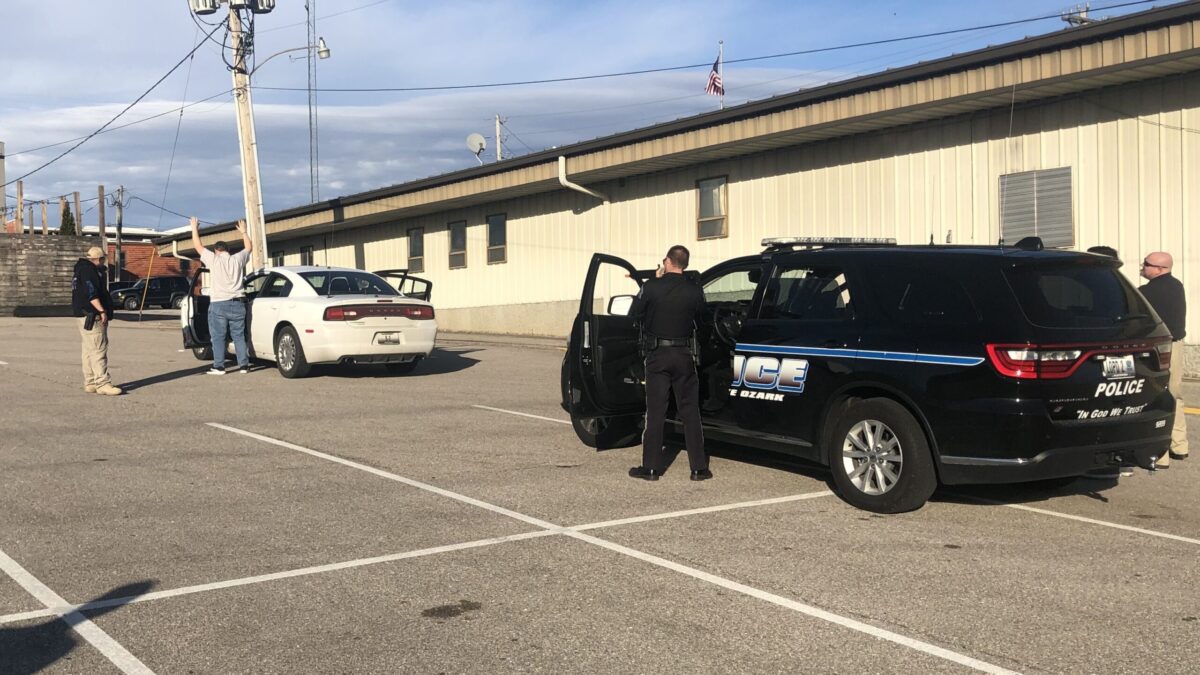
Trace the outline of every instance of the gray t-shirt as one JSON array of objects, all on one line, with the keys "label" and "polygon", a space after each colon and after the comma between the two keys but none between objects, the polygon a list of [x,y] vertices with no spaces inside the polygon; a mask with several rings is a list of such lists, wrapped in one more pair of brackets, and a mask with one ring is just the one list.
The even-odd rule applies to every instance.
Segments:
[{"label": "gray t-shirt", "polygon": [[204,247],[200,252],[201,261],[209,269],[210,277],[210,298],[212,302],[218,302],[244,297],[243,279],[245,266],[250,257],[250,252],[244,249],[234,254],[226,252],[215,252]]}]

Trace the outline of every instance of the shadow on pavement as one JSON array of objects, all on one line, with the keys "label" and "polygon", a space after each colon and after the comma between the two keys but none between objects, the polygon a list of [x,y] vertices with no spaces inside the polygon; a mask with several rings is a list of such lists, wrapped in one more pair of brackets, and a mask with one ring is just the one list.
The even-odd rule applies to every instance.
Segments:
[{"label": "shadow on pavement", "polygon": [[123,383],[117,385],[128,393],[143,388],[153,385],[171,381],[203,373],[209,369],[211,365],[202,365],[160,374],[134,381]]},{"label": "shadow on pavement", "polygon": [[[78,646],[80,639],[71,627],[80,620],[80,613],[75,613],[65,617],[51,619],[35,625],[16,628],[0,627],[0,672],[9,675],[24,675],[39,672],[65,658]],[[117,609],[149,591],[154,586],[153,582],[143,581],[118,587],[88,603],[116,602],[110,606],[85,611],[89,618],[94,618]]]},{"label": "shadow on pavement", "polygon": [[467,369],[478,363],[479,359],[472,358],[465,356],[481,349],[449,349],[435,348],[428,359],[423,359],[411,374],[392,374],[382,365],[331,365],[319,366],[314,369],[314,374],[320,376],[346,378],[415,378],[452,373]]},{"label": "shadow on pavement", "polygon": [[[1086,476],[1007,484],[969,485],[940,486],[931,500],[948,503],[990,506],[989,502],[1000,502],[1006,504],[1025,504],[1035,502],[1044,502],[1052,498],[1066,496],[1084,496],[1102,502],[1108,502],[1109,498],[1102,493],[1117,486],[1119,478],[1115,475],[1099,477]],[[1140,473],[1145,473],[1139,469],[1134,469]]]},{"label": "shadow on pavement", "polygon": [[113,323],[141,323],[179,321],[179,317],[178,310],[173,312],[168,310],[149,312],[142,314],[139,320],[139,315],[136,311],[120,310],[119,309],[114,312],[112,319]]}]

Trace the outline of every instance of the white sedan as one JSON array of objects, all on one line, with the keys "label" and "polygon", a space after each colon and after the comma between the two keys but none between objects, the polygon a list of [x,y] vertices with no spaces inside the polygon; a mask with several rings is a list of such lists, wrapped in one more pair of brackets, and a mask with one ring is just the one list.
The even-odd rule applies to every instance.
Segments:
[{"label": "white sedan", "polygon": [[[313,364],[332,363],[381,364],[394,373],[411,373],[433,350],[437,329],[434,308],[430,303],[431,283],[408,274],[405,269],[371,273],[355,269],[307,266],[284,266],[256,272],[245,279],[248,306],[247,339],[251,357],[275,362],[282,376],[289,378],[305,377]],[[180,307],[184,343],[201,361],[213,358],[207,318],[209,302],[206,270],[202,270],[193,280],[191,292]],[[227,352],[233,357],[232,343]]]}]

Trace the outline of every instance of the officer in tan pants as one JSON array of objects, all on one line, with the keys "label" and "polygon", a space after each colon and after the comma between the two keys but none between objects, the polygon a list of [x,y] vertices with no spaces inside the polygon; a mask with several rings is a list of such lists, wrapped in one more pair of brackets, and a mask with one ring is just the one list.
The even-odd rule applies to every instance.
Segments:
[{"label": "officer in tan pants", "polygon": [[85,392],[114,396],[123,393],[121,389],[113,385],[108,370],[107,353],[108,343],[107,328],[112,315],[113,307],[101,274],[105,259],[104,251],[98,247],[90,247],[86,258],[80,258],[75,265],[72,283],[72,309],[77,321],[82,343],[81,356]]}]

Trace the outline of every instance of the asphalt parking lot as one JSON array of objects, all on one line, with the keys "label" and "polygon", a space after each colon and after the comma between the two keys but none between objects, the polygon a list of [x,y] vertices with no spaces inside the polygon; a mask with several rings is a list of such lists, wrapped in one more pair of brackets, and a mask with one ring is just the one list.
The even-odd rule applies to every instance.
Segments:
[{"label": "asphalt parking lot", "polygon": [[[854,510],[830,494],[822,471],[727,447],[713,460],[714,481],[690,483],[684,459],[657,484],[631,480],[624,473],[641,459],[638,448],[596,453],[579,444],[558,404],[559,348],[445,340],[414,376],[389,376],[381,369],[323,368],[309,379],[286,381],[272,368],[214,378],[181,345],[176,325],[167,313],[140,324],[118,321],[111,330],[110,370],[128,394],[111,398],[85,394],[80,387],[78,334],[70,319],[0,319],[0,672],[106,673],[357,672],[479,673],[524,672],[1194,672],[1200,656],[1200,460],[1176,461],[1169,471],[1102,480],[1085,479],[1058,490],[1021,486],[943,490],[919,512],[884,517]],[[1200,416],[1189,416],[1191,441],[1200,443]],[[1188,384],[1190,404],[1200,400],[1200,385]]]}]

